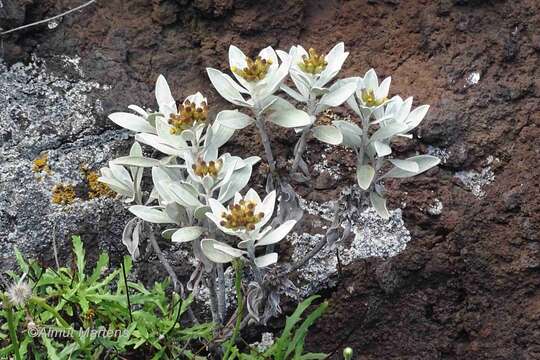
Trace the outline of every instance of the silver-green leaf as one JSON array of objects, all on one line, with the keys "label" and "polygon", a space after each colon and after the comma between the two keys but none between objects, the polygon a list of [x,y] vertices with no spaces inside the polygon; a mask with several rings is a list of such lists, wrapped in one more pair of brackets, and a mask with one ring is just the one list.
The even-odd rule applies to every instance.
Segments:
[{"label": "silver-green leaf", "polygon": [[370,200],[373,207],[379,215],[380,216],[384,219],[389,219],[390,215],[387,209],[386,204],[386,199],[379,195],[375,192],[371,192],[370,195]]},{"label": "silver-green leaf", "polygon": [[179,229],[173,234],[171,238],[172,242],[180,243],[192,241],[198,239],[202,234],[204,230],[202,227],[198,226],[189,226],[191,227],[186,227]]},{"label": "silver-green leaf", "polygon": [[367,190],[370,186],[372,182],[375,175],[375,169],[370,165],[366,164],[366,165],[359,166],[357,169],[357,181],[359,185],[363,190]]},{"label": "silver-green leaf", "polygon": [[343,136],[340,130],[334,126],[326,125],[322,125],[316,127],[312,129],[312,133],[314,137],[323,142],[333,145],[337,145],[341,144],[343,140]]},{"label": "silver-green leaf", "polygon": [[440,159],[434,156],[430,155],[419,155],[417,156],[411,157],[405,160],[415,162],[418,166],[418,171],[415,172],[409,171],[396,167],[393,168],[380,178],[405,178],[414,176],[422,173],[432,168],[440,163]]},{"label": "silver-green leaf", "polygon": [[170,218],[166,213],[158,209],[146,206],[140,205],[134,205],[130,206],[128,210],[136,216],[145,221],[153,223],[175,223],[175,221]]}]

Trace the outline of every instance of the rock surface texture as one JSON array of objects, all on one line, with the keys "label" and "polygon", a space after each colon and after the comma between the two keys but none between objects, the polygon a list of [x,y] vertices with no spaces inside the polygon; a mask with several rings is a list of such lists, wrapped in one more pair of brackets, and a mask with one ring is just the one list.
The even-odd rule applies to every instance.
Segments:
[{"label": "rock surface texture", "polygon": [[[127,215],[121,203],[106,196],[90,197],[88,175],[80,167],[96,170],[114,156],[127,153],[129,135],[105,119],[107,114],[133,103],[153,107],[152,86],[158,74],[164,73],[178,99],[200,89],[207,94],[214,112],[226,105],[209,89],[204,70],[206,66],[227,70],[227,48],[231,42],[250,53],[266,45],[286,49],[297,43],[323,51],[342,40],[351,53],[340,76],[360,75],[373,66],[381,76],[392,75],[391,94],[415,95],[415,104],[431,104],[431,109],[413,141],[396,144],[396,153],[413,154],[417,149],[445,156],[439,168],[415,178],[388,183],[392,208],[400,209],[410,239],[402,252],[392,258],[356,260],[344,264],[334,286],[324,294],[330,299],[330,309],[312,331],[308,346],[313,350],[337,354],[343,345],[352,346],[360,359],[540,359],[540,62],[540,17],[537,0],[499,1],[466,0],[410,1],[367,0],[341,1],[333,0],[261,2],[226,0],[112,0],[99,2],[62,20],[53,30],[43,25],[2,38],[0,74],[0,267],[11,265],[13,244],[49,263],[53,260],[52,241],[54,235],[64,257],[68,234],[80,233],[87,245],[122,252],[120,236]],[[307,161],[314,167],[331,169],[319,173],[315,189],[298,185],[296,190],[306,201],[322,204],[335,198],[341,189],[354,184],[353,157],[344,150],[324,153],[324,147],[313,140]],[[5,29],[57,14],[74,5],[72,0],[28,0],[0,8],[0,26]],[[236,135],[226,150],[239,154],[263,153],[254,129],[248,129]],[[291,156],[294,136],[281,129],[273,129],[273,146],[282,165]],[[55,184],[73,185],[74,201],[67,205],[52,204]],[[301,230],[314,234],[325,232],[315,221],[307,221]],[[35,161],[47,152],[50,172]],[[184,260],[172,257],[180,267]]]}]

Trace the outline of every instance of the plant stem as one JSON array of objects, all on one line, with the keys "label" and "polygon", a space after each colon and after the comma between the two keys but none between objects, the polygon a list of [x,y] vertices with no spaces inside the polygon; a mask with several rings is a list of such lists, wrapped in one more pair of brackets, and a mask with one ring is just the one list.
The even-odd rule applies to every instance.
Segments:
[{"label": "plant stem", "polygon": [[60,267],[58,257],[57,247],[56,240],[56,225],[54,225],[53,230],[52,245],[53,243],[53,250],[55,261],[56,269],[57,271]]},{"label": "plant stem", "polygon": [[233,262],[233,264],[235,271],[235,286],[237,302],[236,323],[231,337],[225,353],[222,360],[228,360],[229,353],[234,345],[242,324],[242,319],[244,307],[244,300],[242,292],[242,285],[243,265],[241,261],[237,260]]},{"label": "plant stem", "polygon": [[127,279],[125,268],[124,260],[123,258],[121,264],[124,283],[126,294],[128,309],[130,319],[130,323],[134,321],[133,320],[131,308],[131,304]]},{"label": "plant stem", "polygon": [[275,174],[276,170],[275,163],[271,146],[271,142],[266,131],[262,117],[260,113],[256,111],[255,123],[258,129],[265,152],[265,154],[271,173]]},{"label": "plant stem", "polygon": [[58,312],[56,309],[51,306],[44,300],[40,298],[33,296],[30,301],[42,307],[49,312],[54,315],[55,318],[59,321],[61,325],[67,328],[70,328],[70,324],[64,319],[62,317]]},{"label": "plant stem", "polygon": [[298,140],[298,144],[296,148],[295,156],[292,167],[290,172],[293,173],[296,171],[302,158],[302,156],[306,148],[308,135],[311,129],[311,127],[310,127],[303,130],[300,139]]},{"label": "plant stem", "polygon": [[161,250],[154,234],[151,226],[149,229],[149,239],[154,251],[173,282],[173,290],[178,293],[183,297],[184,293],[183,290],[179,284],[179,281],[173,269],[166,258]]},{"label": "plant stem", "polygon": [[[214,322],[222,324],[225,319],[225,312],[226,308],[225,299],[225,282],[223,264],[215,264],[211,272],[207,276],[212,277],[208,282],[208,286],[210,293],[210,298],[211,302],[215,302],[211,306],[212,315]],[[210,239],[216,239],[216,227],[207,219],[205,223]],[[205,198],[206,200],[206,204],[209,205],[209,199],[212,198],[212,192],[207,189]],[[216,285],[216,272],[217,274],[218,283]]]},{"label": "plant stem", "polygon": [[361,166],[364,165],[364,161],[365,153],[367,149],[369,139],[368,135],[369,129],[369,119],[362,119],[362,140],[360,150],[358,156],[358,162],[357,166]]},{"label": "plant stem", "polygon": [[255,279],[258,283],[262,285],[263,283],[263,279],[260,268],[258,268],[255,262],[255,248],[253,244],[249,244],[247,248],[248,256],[254,272]]},{"label": "plant stem", "polygon": [[217,324],[221,324],[221,321],[219,311],[218,300],[216,292],[216,287],[214,269],[213,269],[211,273],[208,275],[207,280],[207,286],[209,290],[210,303],[211,307],[212,318],[213,322]]},{"label": "plant stem", "polygon": [[217,285],[218,295],[217,299],[218,301],[218,308],[220,316],[220,317],[223,321],[225,319],[226,311],[226,288],[225,281],[223,264],[216,264],[217,268],[218,280],[218,287]]},{"label": "plant stem", "polygon": [[295,156],[291,170],[291,174],[295,172],[297,169],[304,153],[306,149],[307,142],[308,136],[310,132],[312,127],[316,120],[316,98],[314,95],[310,95],[310,98],[307,104],[307,114],[311,117],[312,121],[311,125],[304,129],[299,140],[298,139],[297,145],[295,148]]},{"label": "plant stem", "polygon": [[287,271],[287,273],[291,273],[301,268],[312,258],[319,252],[320,252],[325,245],[326,245],[327,241],[326,237],[323,237],[315,246],[312,250],[307,253],[302,259],[295,263],[291,265],[291,266]]},{"label": "plant stem", "polygon": [[44,299],[34,296],[29,301],[40,306],[52,314],[63,327],[69,329],[73,335],[78,345],[82,347],[81,341],[77,331],[71,327],[71,326],[59,313],[56,309],[48,304]]},{"label": "plant stem", "polygon": [[[6,313],[9,330],[10,336],[11,341],[15,356],[17,360],[21,360],[21,357],[19,349],[19,343],[16,331],[16,325],[15,325],[11,306],[10,305],[7,309],[6,307]],[[4,298],[4,304],[7,304],[7,300],[8,299]]]},{"label": "plant stem", "polygon": [[[322,250],[327,243],[327,238],[325,235],[315,246],[315,247],[306,254],[302,259],[295,263],[291,265],[291,267],[282,275],[286,275],[294,272],[301,268],[312,258]],[[340,207],[341,199],[339,199],[334,206],[334,217],[332,223],[332,227],[336,227],[338,225],[341,215],[339,207]]]}]

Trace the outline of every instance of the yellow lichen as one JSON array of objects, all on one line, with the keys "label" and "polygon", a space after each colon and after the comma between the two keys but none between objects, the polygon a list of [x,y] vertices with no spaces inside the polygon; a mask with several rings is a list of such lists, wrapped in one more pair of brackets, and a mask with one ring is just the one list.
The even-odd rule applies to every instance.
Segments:
[{"label": "yellow lichen", "polygon": [[265,78],[271,65],[272,65],[272,60],[262,58],[258,55],[254,60],[246,56],[247,67],[240,69],[234,66],[231,67],[231,71],[241,77],[250,82],[253,82],[261,80]]},{"label": "yellow lichen", "polygon": [[44,172],[49,175],[51,174],[51,170],[48,164],[48,153],[45,152],[38,157],[33,161],[32,167],[32,171],[36,173],[40,173]]},{"label": "yellow lichen", "polygon": [[91,170],[83,166],[81,169],[85,177],[87,183],[88,189],[88,198],[91,199],[102,197],[115,197],[116,193],[109,188],[105,183],[98,181],[99,173],[96,171]]},{"label": "yellow lichen", "polygon": [[215,161],[210,161],[207,163],[201,159],[199,159],[196,164],[192,164],[192,168],[195,174],[200,177],[205,177],[203,176],[209,175],[216,178],[222,166],[222,162],[221,160]]},{"label": "yellow lichen", "polygon": [[199,123],[203,123],[207,121],[208,115],[208,107],[206,103],[207,102],[203,102],[200,107],[197,107],[195,103],[192,103],[188,100],[186,100],[183,105],[181,105],[177,114],[171,114],[168,123],[172,126],[171,131],[172,134],[181,134],[183,131],[188,129]]},{"label": "yellow lichen", "polygon": [[58,184],[53,187],[51,201],[52,203],[62,205],[68,205],[74,202],[76,198],[75,190],[73,185],[67,184]]},{"label": "yellow lichen", "polygon": [[310,48],[308,51],[309,56],[303,55],[303,61],[298,64],[299,68],[306,73],[309,73],[314,75],[321,73],[325,69],[328,64],[323,55],[318,55],[314,48]]},{"label": "yellow lichen", "polygon": [[230,229],[237,230],[254,230],[257,223],[260,222],[264,215],[262,212],[255,214],[255,209],[256,205],[255,202],[251,201],[240,200],[237,204],[233,204],[229,205],[229,212],[224,212],[221,216],[223,220],[220,223],[220,225]]},{"label": "yellow lichen", "polygon": [[384,103],[387,99],[388,98],[376,99],[376,98],[374,94],[374,91],[370,89],[363,89],[361,92],[361,98],[365,105],[369,106],[370,107],[375,107],[380,105]]}]

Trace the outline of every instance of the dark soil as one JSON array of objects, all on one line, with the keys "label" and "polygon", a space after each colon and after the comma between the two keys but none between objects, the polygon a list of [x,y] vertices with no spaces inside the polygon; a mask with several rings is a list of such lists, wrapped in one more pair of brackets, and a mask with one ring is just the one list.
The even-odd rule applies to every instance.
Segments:
[{"label": "dark soil", "polygon": [[[168,0],[100,0],[77,15],[66,17],[56,30],[37,27],[4,38],[3,50],[7,61],[28,60],[32,52],[45,59],[56,54],[81,55],[83,68],[88,77],[113,86],[112,97],[103,101],[105,113],[126,107],[130,103],[151,104],[153,84],[159,73],[166,75],[178,99],[199,89],[209,92],[204,69],[208,66],[227,69],[227,49],[231,42],[251,53],[266,45],[287,49],[296,42],[325,51],[341,40],[351,52],[341,76],[361,75],[372,66],[383,76],[392,75],[392,94],[415,95],[415,104],[431,103],[431,110],[418,131],[419,139],[397,149],[401,152],[425,151],[427,144],[447,148],[451,154],[449,161],[425,175],[390,185],[393,208],[406,201],[404,216],[413,238],[404,252],[389,260],[371,259],[346,267],[336,288],[329,292],[330,310],[312,331],[308,345],[311,350],[329,352],[351,345],[360,359],[540,359],[540,128],[540,2],[536,0],[507,1],[427,0],[302,1]],[[0,26],[5,29],[58,13],[74,5],[72,0],[26,0],[0,10]],[[487,196],[478,200],[454,176],[455,171],[481,169],[489,155],[500,160],[494,163],[495,181],[484,188]],[[236,137],[229,149],[238,153],[263,152],[253,147],[256,132],[247,130]],[[282,161],[290,155],[293,139],[276,130],[273,144]],[[441,216],[431,216],[423,208],[437,197],[445,205]],[[298,188],[299,192],[322,200],[335,195],[333,191]],[[472,70],[481,73],[479,84],[469,85],[465,79]],[[209,103],[225,105],[214,92]],[[314,154],[319,153],[316,142],[310,143]],[[104,127],[114,127],[104,120]]]}]

